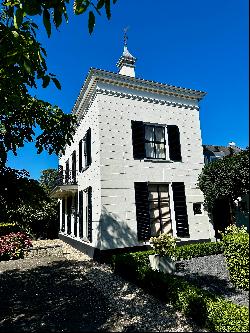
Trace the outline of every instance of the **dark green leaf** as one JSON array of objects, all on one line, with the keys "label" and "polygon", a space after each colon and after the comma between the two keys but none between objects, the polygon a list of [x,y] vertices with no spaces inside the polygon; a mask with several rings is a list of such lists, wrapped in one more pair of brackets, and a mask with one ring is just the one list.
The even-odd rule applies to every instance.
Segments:
[{"label": "dark green leaf", "polygon": [[96,9],[101,9],[104,5],[105,4],[105,0],[99,0],[96,7],[98,8]]},{"label": "dark green leaf", "polygon": [[95,16],[93,12],[91,11],[89,12],[88,25],[89,33],[91,34],[93,31],[95,24]]},{"label": "dark green leaf", "polygon": [[42,78],[43,82],[42,87],[45,88],[49,85],[50,81],[50,77],[47,75],[43,77]]},{"label": "dark green leaf", "polygon": [[21,25],[23,21],[23,14],[24,14],[22,9],[20,8],[19,7],[16,11],[14,18],[14,25],[17,30]]},{"label": "dark green leaf", "polygon": [[55,7],[53,14],[54,22],[57,29],[61,24],[62,22],[62,13],[59,8]]},{"label": "dark green leaf", "polygon": [[48,10],[46,9],[44,9],[43,16],[43,22],[46,29],[46,31],[49,38],[51,34],[51,29],[50,14]]},{"label": "dark green leaf", "polygon": [[26,71],[30,74],[31,73],[31,69],[30,64],[27,63],[29,62],[24,61],[24,67]]},{"label": "dark green leaf", "polygon": [[105,5],[106,15],[109,20],[111,17],[110,2],[110,0],[105,0]]},{"label": "dark green leaf", "polygon": [[60,90],[61,90],[61,84],[60,83],[56,78],[52,77],[52,80],[57,88]]}]

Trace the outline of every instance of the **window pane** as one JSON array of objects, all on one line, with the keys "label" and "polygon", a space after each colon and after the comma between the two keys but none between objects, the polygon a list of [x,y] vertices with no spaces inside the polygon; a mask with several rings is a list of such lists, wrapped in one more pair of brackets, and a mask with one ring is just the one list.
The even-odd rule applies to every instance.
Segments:
[{"label": "window pane", "polygon": [[154,127],[152,126],[145,126],[145,139],[149,141],[154,141]]},{"label": "window pane", "polygon": [[165,132],[164,127],[155,127],[155,140],[158,142],[164,142],[165,140]]},{"label": "window pane", "polygon": [[163,144],[156,144],[156,156],[155,156],[156,158],[165,159],[165,145]]},{"label": "window pane", "polygon": [[154,144],[152,143],[145,143],[145,147],[146,155],[147,158],[154,158]]}]

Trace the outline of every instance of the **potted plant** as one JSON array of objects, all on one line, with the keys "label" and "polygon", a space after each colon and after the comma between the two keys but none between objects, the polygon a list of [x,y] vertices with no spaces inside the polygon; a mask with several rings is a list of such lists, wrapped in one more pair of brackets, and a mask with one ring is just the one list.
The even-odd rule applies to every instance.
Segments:
[{"label": "potted plant", "polygon": [[171,235],[162,233],[160,236],[156,237],[151,237],[150,239],[150,243],[153,247],[155,252],[155,254],[151,255],[149,255],[150,264],[152,269],[166,273],[172,273],[176,270],[174,258],[174,253],[176,245],[176,238],[175,238]]}]

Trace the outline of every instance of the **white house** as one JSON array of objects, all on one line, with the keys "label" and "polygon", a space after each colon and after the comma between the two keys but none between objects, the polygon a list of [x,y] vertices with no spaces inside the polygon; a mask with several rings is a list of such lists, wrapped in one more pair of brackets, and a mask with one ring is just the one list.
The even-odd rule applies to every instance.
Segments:
[{"label": "white house", "polygon": [[59,160],[61,179],[51,195],[60,199],[60,238],[94,257],[102,256],[114,250],[131,248],[136,249],[148,246],[150,237],[164,232],[170,233],[183,241],[208,240],[213,238],[213,228],[203,207],[203,195],[197,187],[197,180],[204,162],[199,117],[199,101],[205,96],[204,92],[141,79],[135,77],[135,58],[130,54],[125,43],[124,51],[117,64],[120,73],[91,68],[80,92],[72,112],[77,116],[78,125],[72,144],[66,147],[65,153]]}]

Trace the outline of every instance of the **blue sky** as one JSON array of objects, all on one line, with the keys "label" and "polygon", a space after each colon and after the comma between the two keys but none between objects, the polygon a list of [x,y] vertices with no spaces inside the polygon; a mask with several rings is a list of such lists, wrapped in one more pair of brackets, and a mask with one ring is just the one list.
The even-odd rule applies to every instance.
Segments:
[{"label": "blue sky", "polygon": [[[248,10],[248,0],[177,0],[173,1],[167,0],[151,1],[119,0],[112,8],[112,16],[109,22],[105,16],[98,16],[93,34],[89,36],[87,26],[87,19],[86,15],[74,16],[70,8],[69,23],[64,23],[58,31],[53,31],[51,38],[47,38],[43,27],[37,37],[46,49],[48,54],[47,61],[49,71],[56,74],[62,85],[62,90],[58,90],[51,84],[46,90],[40,87],[33,93],[38,97],[60,106],[66,113],[70,113],[90,67],[94,67],[117,72],[116,63],[123,50],[123,29],[128,26],[128,47],[131,53],[137,57],[136,72],[137,77],[178,86],[206,91],[207,95],[201,103],[200,117],[203,144],[227,145],[230,141],[234,141],[237,146],[244,148],[248,145],[249,139],[248,117],[249,61],[248,27],[249,23]],[[49,168],[57,168],[58,161],[57,156],[44,153],[37,155],[32,142],[19,149],[17,158],[10,153],[8,157],[8,165],[15,168],[28,170],[32,178],[39,178],[41,170]]]}]

